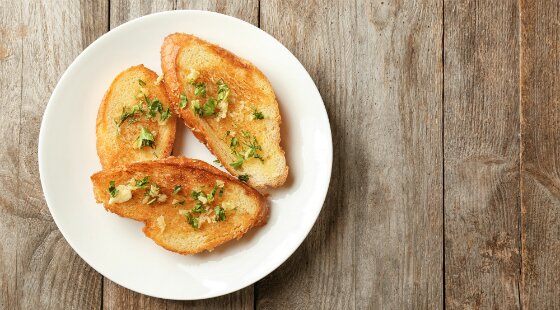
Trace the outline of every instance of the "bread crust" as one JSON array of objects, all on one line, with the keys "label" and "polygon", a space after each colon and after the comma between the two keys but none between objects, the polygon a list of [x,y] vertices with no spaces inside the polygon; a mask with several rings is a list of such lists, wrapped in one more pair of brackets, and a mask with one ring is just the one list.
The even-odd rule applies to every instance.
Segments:
[{"label": "bread crust", "polygon": [[[206,250],[211,251],[216,247],[228,241],[241,238],[251,228],[263,225],[268,221],[269,207],[265,198],[256,190],[233,177],[202,161],[180,157],[169,157],[165,159],[131,163],[126,165],[101,171],[91,176],[94,187],[95,200],[99,203],[103,203],[106,210],[124,217],[144,222],[145,226],[143,230],[146,236],[152,239],[159,245],[171,251],[183,254],[195,254]],[[193,202],[189,197],[185,205],[177,206],[172,204],[172,197],[176,197],[172,192],[174,184],[180,184],[186,197],[191,189],[203,186],[207,189],[213,186],[217,180],[224,182],[224,193],[223,197],[216,195],[216,199],[212,205],[230,203],[234,201],[243,201],[248,202],[253,212],[248,212],[242,208],[236,211],[226,210],[226,221],[213,223],[206,223],[198,229],[192,228],[178,211],[180,209],[188,210]],[[167,201],[150,205],[141,202],[144,191],[139,189],[133,192],[131,200],[121,203],[108,204],[110,196],[107,190],[108,183],[112,180],[117,184],[124,184],[131,179],[141,179],[144,175],[149,175],[149,180],[159,185],[162,193],[169,196]],[[187,240],[188,238],[205,240],[199,244],[193,245],[188,245],[173,240]],[[157,225],[157,220],[161,215],[165,219],[166,226],[163,230]]]},{"label": "bread crust", "polygon": [[[166,108],[170,105],[170,101],[162,80],[158,85],[154,85],[159,76],[153,71],[142,65],[133,66],[123,71],[117,75],[106,92],[103,98],[98,111],[96,122],[96,148],[99,159],[103,168],[113,167],[132,162],[166,157],[170,155],[172,151],[175,138],[176,126],[176,116],[173,114],[166,122],[164,126],[155,126],[156,129],[164,128],[165,135],[155,137],[156,143],[155,150],[136,150],[131,147],[133,141],[116,138],[116,130],[112,130],[115,119],[109,115],[116,108],[111,100],[116,91],[116,87],[124,79],[131,75],[140,75],[144,76],[147,91],[156,95]],[[136,130],[143,125],[154,128],[150,121],[142,120],[133,125]],[[132,98],[136,97],[138,91],[135,87],[126,90]],[[132,126],[125,122],[120,126]],[[133,106],[127,106],[127,110]],[[152,155],[156,153],[157,156]]]},{"label": "bread crust", "polygon": [[[231,92],[240,99],[234,102],[234,106],[247,102],[252,105],[256,105],[269,111],[267,119],[261,122],[241,121],[234,124],[247,128],[257,128],[255,135],[261,135],[261,139],[271,146],[270,154],[274,157],[274,164],[270,164],[271,168],[266,169],[253,168],[250,172],[251,177],[248,182],[252,186],[261,189],[269,187],[278,187],[285,183],[288,173],[284,151],[280,145],[280,131],[281,117],[276,98],[269,81],[261,71],[249,62],[218,46],[191,35],[182,33],[175,33],[166,37],[161,48],[161,63],[165,78],[165,85],[175,111],[198,139],[218,158],[228,172],[237,176],[248,173],[244,168],[236,169],[229,165],[232,160],[228,146],[229,142],[223,139],[223,133],[228,126],[230,114],[220,122],[213,119],[203,119],[192,112],[191,108],[179,109],[180,94],[186,94],[190,101],[194,98],[185,87],[186,82],[182,77],[180,58],[181,53],[187,53],[189,48],[194,47],[198,48],[204,52],[197,60],[206,56],[210,59],[218,59],[213,65],[209,59],[206,67],[202,65],[196,68],[200,70],[201,80],[209,84],[213,81],[230,79],[226,82],[230,86]],[[215,63],[222,64],[218,67]]]}]

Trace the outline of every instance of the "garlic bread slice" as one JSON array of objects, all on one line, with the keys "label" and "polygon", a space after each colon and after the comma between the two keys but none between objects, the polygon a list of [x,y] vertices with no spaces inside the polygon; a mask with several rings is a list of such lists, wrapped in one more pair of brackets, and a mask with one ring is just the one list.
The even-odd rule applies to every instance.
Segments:
[{"label": "garlic bread slice", "polygon": [[284,183],[288,174],[285,154],[280,144],[280,131],[281,117],[277,100],[271,84],[261,71],[249,62],[220,47],[188,34],[176,33],[166,37],[161,49],[161,61],[167,90],[174,110],[192,130],[196,137],[207,146],[229,172],[256,188],[277,187]]},{"label": "garlic bread slice", "polygon": [[108,168],[132,162],[168,157],[171,153],[175,137],[176,125],[176,118],[170,108],[170,104],[165,87],[156,73],[142,65],[138,65],[127,69],[119,74],[113,81],[105,95],[98,110],[96,126],[96,140],[97,152],[103,167]]},{"label": "garlic bread slice", "polygon": [[121,216],[145,222],[144,233],[159,245],[171,251],[183,254],[193,254],[212,249],[228,241],[241,238],[252,227],[264,225],[268,219],[269,208],[265,199],[258,191],[204,162],[182,157],[169,157],[165,159],[133,163],[123,166],[98,172],[91,177],[97,202],[103,203],[106,209]]}]

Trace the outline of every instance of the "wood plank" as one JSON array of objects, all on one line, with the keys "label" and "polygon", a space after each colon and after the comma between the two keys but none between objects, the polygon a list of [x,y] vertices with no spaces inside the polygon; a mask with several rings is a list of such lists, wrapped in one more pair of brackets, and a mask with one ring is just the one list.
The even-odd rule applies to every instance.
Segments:
[{"label": "wood plank", "polygon": [[444,72],[444,123],[445,233],[445,285],[446,305],[452,308],[476,309],[501,308],[506,309],[519,308],[520,243],[519,160],[519,45],[518,34],[519,22],[517,1],[472,1],[461,2],[445,1]]},{"label": "wood plank", "polygon": [[110,0],[110,29],[112,29],[127,21],[146,15],[158,12],[171,10],[175,9],[175,1],[173,0],[140,1],[122,0]]},{"label": "wood plank", "polygon": [[[358,206],[356,220],[356,284],[358,309],[397,308],[443,309],[443,244],[442,103],[443,74],[442,63],[443,8],[441,1],[427,0],[423,1],[385,2],[365,4],[358,8],[358,30],[365,42],[357,59],[358,74],[371,79],[361,79],[357,90],[361,95],[359,101],[368,102],[362,109],[366,109],[373,104],[373,111],[361,121],[354,135],[362,134],[364,142],[370,149],[367,155],[373,172],[367,190],[369,203],[366,209]],[[354,173],[359,176],[362,168],[356,166]],[[360,182],[361,176],[355,179],[356,187]]]},{"label": "wood plank", "polygon": [[109,29],[109,14],[108,10],[109,0],[80,0],[81,31],[82,37],[82,48],[84,49]]},{"label": "wood plank", "polygon": [[[2,137],[7,147],[0,152],[3,163],[1,173],[3,188],[1,199],[0,234],[2,249],[0,253],[1,295],[0,302],[1,308],[12,309],[18,308],[33,309],[99,308],[100,304],[101,277],[74,253],[65,241],[53,222],[43,198],[37,167],[37,142],[42,114],[51,92],[62,73],[82,49],[82,32],[74,30],[81,28],[79,1],[65,1],[64,3],[44,2],[3,2],[2,7],[2,45],[5,51],[0,60],[2,79],[0,91],[8,98],[2,118]],[[83,35],[93,35],[88,29]]]},{"label": "wood plank", "polygon": [[366,161],[371,170],[368,182],[364,183],[363,164],[357,165],[353,171],[346,172],[357,188],[363,183],[366,187],[358,190],[348,198],[348,204],[352,206],[352,197],[360,197],[365,189],[369,202],[365,207],[356,205],[356,303],[358,309],[411,309],[416,308],[443,309],[443,191],[442,100],[443,78],[442,57],[443,11],[442,1],[434,0],[382,2],[364,1],[358,8],[358,42],[362,42],[356,62],[357,74],[360,78],[356,92],[361,95],[356,99],[363,104],[356,112],[370,109],[370,113],[358,117],[355,124],[349,124],[356,129],[348,137],[362,136],[362,142],[354,147],[358,162]]},{"label": "wood plank", "polygon": [[19,147],[20,117],[22,83],[22,53],[23,49],[22,38],[27,29],[23,23],[21,1],[3,2],[0,12],[0,91],[5,99],[2,105],[3,111],[0,115],[0,136],[3,146],[0,150],[0,182],[2,190],[0,194],[0,308],[11,309],[16,309],[20,307],[21,285],[17,267],[18,251],[18,226],[20,219],[17,214],[20,195],[18,188]]},{"label": "wood plank", "polygon": [[344,309],[402,308],[417,305],[442,309],[443,297],[442,270],[442,190],[441,101],[442,77],[441,58],[442,6],[436,1],[426,1],[422,4],[358,1],[356,6],[345,1],[328,2],[306,1],[293,2],[263,1],[261,5],[261,28],[276,37],[293,52],[308,70],[318,86],[329,114],[336,149],[345,151],[335,152],[330,190],[318,222],[301,247],[281,268],[256,285],[257,307],[304,308],[328,307]]},{"label": "wood plank", "polygon": [[523,307],[529,309],[560,309],[560,171],[557,166],[560,161],[560,138],[558,127],[560,120],[560,78],[558,74],[560,70],[560,7],[557,1],[531,1],[521,0],[521,18],[521,132],[522,148],[521,161],[522,249],[522,271],[521,294]]},{"label": "wood plank", "polygon": [[[104,278],[104,296],[103,301],[104,309],[216,309],[253,309],[253,285],[234,293],[212,299],[196,301],[174,301],[154,298],[137,293],[122,287]],[[110,23],[113,28],[129,20],[145,15],[161,11],[176,9],[190,9],[209,10],[237,17],[258,26],[258,0],[231,1],[219,0],[177,1],[164,1],[160,0],[149,2],[118,0],[111,0],[111,13]]]}]

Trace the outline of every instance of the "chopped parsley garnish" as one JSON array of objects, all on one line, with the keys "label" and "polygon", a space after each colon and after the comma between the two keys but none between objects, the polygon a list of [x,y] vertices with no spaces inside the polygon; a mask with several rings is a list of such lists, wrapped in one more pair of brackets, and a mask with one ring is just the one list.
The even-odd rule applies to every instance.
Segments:
[{"label": "chopped parsley garnish", "polygon": [[[136,112],[140,112],[143,113],[142,105],[140,102],[139,104],[133,107],[131,111],[126,111],[126,109],[127,108],[123,107],[123,111],[120,117],[120,121],[117,124],[117,126],[119,126],[126,120],[131,117],[135,115]],[[130,119],[129,122],[132,122],[138,121],[134,119]]]},{"label": "chopped parsley garnish", "polygon": [[212,98],[209,98],[206,102],[203,108],[203,112],[204,116],[211,116],[215,114],[216,112],[216,100]]},{"label": "chopped parsley garnish", "polygon": [[194,190],[192,191],[190,196],[195,200],[199,199],[197,198],[203,193],[200,191],[196,191]]},{"label": "chopped parsley garnish", "polygon": [[251,158],[249,157],[257,158],[262,160],[262,157],[256,152],[263,149],[261,147],[258,143],[255,136],[253,138],[252,142],[247,145],[248,149],[248,150],[246,154],[246,158]]},{"label": "chopped parsley garnish", "polygon": [[146,84],[143,80],[139,79],[138,82],[140,86],[145,86]]},{"label": "chopped parsley garnish", "polygon": [[241,175],[240,176],[239,174],[238,179],[243,182],[247,182],[249,179],[249,175],[245,174]]},{"label": "chopped parsley garnish", "polygon": [[146,114],[146,117],[149,119],[155,117],[157,112],[159,112],[161,114],[163,111],[163,107],[161,103],[157,98],[152,101],[146,96],[144,96],[146,101],[148,105],[148,110]]},{"label": "chopped parsley garnish", "polygon": [[135,147],[140,149],[141,148],[148,146],[153,148],[155,143],[153,134],[147,129],[143,127],[142,126],[140,134],[137,138],[135,142]]},{"label": "chopped parsley garnish", "polygon": [[256,120],[260,120],[264,119],[264,114],[263,116],[262,112],[256,110],[258,109],[254,108],[253,109],[253,119]]},{"label": "chopped parsley garnish", "polygon": [[[241,167],[245,160],[252,158],[256,158],[265,161],[259,153],[259,151],[262,151],[262,148],[255,137],[251,135],[248,131],[241,131],[241,135],[242,139],[238,140],[235,136],[230,143],[231,153],[236,156],[236,159],[229,165],[237,169]],[[239,151],[239,146],[244,147]]]},{"label": "chopped parsley garnish", "polygon": [[175,205],[183,205],[185,204],[185,200],[184,199],[182,200],[175,200],[177,199],[173,200],[172,204]]},{"label": "chopped parsley garnish", "polygon": [[180,185],[175,185],[173,190],[173,194],[177,194],[180,190],[181,192],[182,186]]},{"label": "chopped parsley garnish", "polygon": [[182,110],[183,109],[187,106],[188,100],[186,96],[182,94],[180,96],[179,106]]},{"label": "chopped parsley garnish", "polygon": [[198,201],[197,202],[194,207],[193,206],[192,212],[197,213],[201,213],[206,212],[206,210],[203,206],[202,202]]},{"label": "chopped parsley garnish", "polygon": [[221,164],[219,160],[217,159],[216,158],[213,162],[217,164]]},{"label": "chopped parsley garnish", "polygon": [[149,177],[147,176],[142,179],[138,180],[135,179],[135,187],[138,188],[146,188],[147,184],[149,183],[148,181]]},{"label": "chopped parsley garnish", "polygon": [[171,115],[171,112],[169,108],[167,108],[167,110],[162,112],[160,115],[160,119],[162,122],[167,120]]},{"label": "chopped parsley garnish", "polygon": [[200,107],[200,101],[198,100],[192,100],[191,103],[191,107],[194,113],[200,117],[207,116],[211,116],[216,114],[216,109],[217,103],[215,99],[211,98],[209,98],[206,102],[204,106]]},{"label": "chopped parsley garnish", "polygon": [[217,221],[224,221],[226,218],[225,211],[222,207],[216,206],[214,210],[216,214],[215,219]]},{"label": "chopped parsley garnish", "polygon": [[195,83],[195,88],[194,92],[195,96],[202,96],[206,95],[206,85],[203,83],[197,83],[196,85]]},{"label": "chopped parsley garnish", "polygon": [[[146,190],[144,194],[146,197],[144,201],[146,203],[149,205],[153,204],[157,201],[165,201],[166,197],[165,195],[161,194],[160,193],[160,188],[157,184],[153,183],[150,186],[150,188]],[[148,201],[148,197],[150,198]],[[163,197],[163,200],[159,200],[162,199]]]},{"label": "chopped parsley garnish", "polygon": [[154,197],[158,198],[160,188],[159,187],[157,184],[153,184],[149,187],[151,188],[145,192],[145,196]]},{"label": "chopped parsley garnish", "polygon": [[115,181],[110,181],[108,191],[109,192],[111,197],[113,198],[117,196],[118,191],[115,186]]},{"label": "chopped parsley garnish", "polygon": [[214,197],[218,189],[218,185],[216,184],[215,184],[210,194],[207,195],[207,198],[208,202],[212,202],[214,199]]},{"label": "chopped parsley garnish", "polygon": [[199,116],[203,116],[203,111],[200,106],[199,100],[192,100],[191,103],[191,107],[194,113]]},{"label": "chopped parsley garnish", "polygon": [[231,166],[236,169],[239,169],[241,167],[245,160],[243,156],[239,155],[237,155],[236,160],[230,163],[230,167]]},{"label": "chopped parsley garnish", "polygon": [[228,86],[222,81],[224,80],[220,80],[217,82],[218,88],[218,93],[217,97],[219,101],[226,101],[230,91]]},{"label": "chopped parsley garnish", "polygon": [[185,216],[187,220],[187,221],[193,228],[198,229],[199,225],[199,223],[198,218],[193,217],[192,213],[191,212],[187,212],[186,211]]}]

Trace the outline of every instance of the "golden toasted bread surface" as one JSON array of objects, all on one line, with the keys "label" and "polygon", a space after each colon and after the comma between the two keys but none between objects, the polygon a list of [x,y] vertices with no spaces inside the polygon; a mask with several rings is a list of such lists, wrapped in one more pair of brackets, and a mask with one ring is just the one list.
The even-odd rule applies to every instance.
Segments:
[{"label": "golden toasted bread surface", "polygon": [[96,124],[96,139],[97,153],[104,168],[113,167],[131,162],[163,158],[171,154],[175,137],[176,125],[176,118],[170,107],[170,102],[166,90],[161,80],[156,73],[142,65],[138,65],[127,69],[119,74],[113,81],[106,93],[99,107]]},{"label": "golden toasted bread surface", "polygon": [[196,137],[209,148],[227,170],[257,188],[276,187],[284,183],[288,174],[288,168],[283,150],[280,145],[280,128],[281,118],[278,103],[271,85],[262,72],[249,62],[220,47],[188,34],[176,33],[166,37],[161,49],[161,61],[165,79],[165,84],[174,110],[192,130]]},{"label": "golden toasted bread surface", "polygon": [[265,199],[258,191],[204,162],[182,157],[169,157],[165,159],[132,163],[115,168],[101,171],[91,177],[94,187],[94,194],[97,201],[104,204],[106,209],[121,216],[145,222],[144,233],[162,247],[181,254],[193,254],[206,250],[210,251],[221,244],[234,239],[240,239],[250,228],[265,224],[268,218],[269,208]]}]

